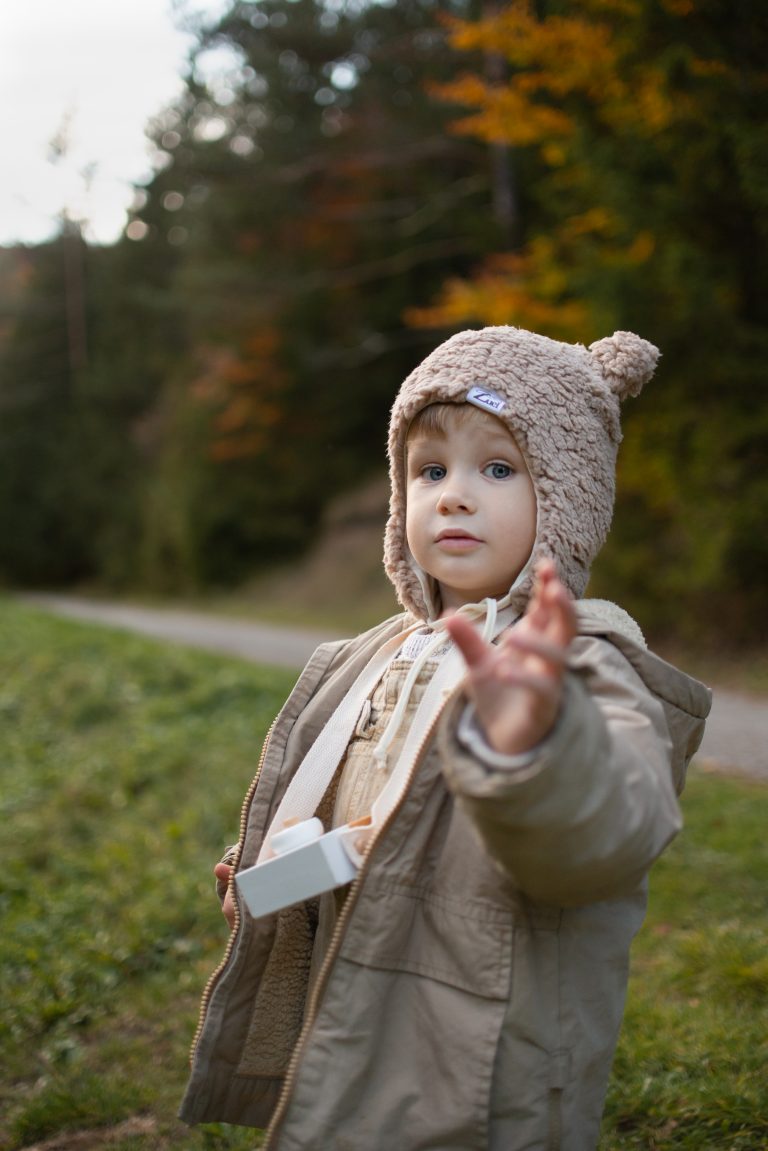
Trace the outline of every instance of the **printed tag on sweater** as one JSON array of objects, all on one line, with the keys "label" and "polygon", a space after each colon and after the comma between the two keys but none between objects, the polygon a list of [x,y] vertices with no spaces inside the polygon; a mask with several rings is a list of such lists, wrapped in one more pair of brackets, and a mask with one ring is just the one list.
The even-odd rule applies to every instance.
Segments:
[{"label": "printed tag on sweater", "polygon": [[506,401],[500,396],[492,390],[478,386],[473,386],[467,394],[466,401],[473,404],[494,414],[502,412],[506,407]]}]

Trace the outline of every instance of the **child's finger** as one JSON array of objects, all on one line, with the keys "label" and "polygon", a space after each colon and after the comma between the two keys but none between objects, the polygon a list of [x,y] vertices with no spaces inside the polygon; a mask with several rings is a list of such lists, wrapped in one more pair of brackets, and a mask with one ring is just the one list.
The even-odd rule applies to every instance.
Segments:
[{"label": "child's finger", "polygon": [[525,619],[539,634],[545,634],[552,642],[567,646],[577,633],[576,615],[571,596],[557,575],[556,568],[551,560],[546,559],[541,561],[536,570],[536,581]]},{"label": "child's finger", "polygon": [[548,557],[544,557],[538,561],[535,568],[534,575],[534,581],[531,600],[539,600],[553,584],[559,584],[556,565],[554,561]]},{"label": "child's finger", "polygon": [[557,576],[557,568],[554,560],[548,556],[542,556],[535,564],[534,574],[537,582],[545,581]]},{"label": "child's finger", "polygon": [[546,623],[551,588],[559,584],[554,562],[548,558],[543,558],[536,565],[532,590],[525,614],[525,618],[536,627],[543,627]]},{"label": "child's finger", "polygon": [[520,629],[512,629],[504,635],[503,646],[505,650],[511,649],[536,656],[550,664],[561,667],[565,666],[567,655],[567,649],[560,644],[549,640],[537,633]]},{"label": "child's finger", "polygon": [[577,618],[573,601],[565,587],[558,580],[547,587],[547,604],[549,615],[548,637],[555,642],[564,646],[568,646],[577,633]]},{"label": "child's finger", "polygon": [[486,660],[488,652],[488,646],[469,622],[458,615],[453,615],[446,620],[446,629],[454,642],[461,652],[467,664],[470,669],[476,668]]}]

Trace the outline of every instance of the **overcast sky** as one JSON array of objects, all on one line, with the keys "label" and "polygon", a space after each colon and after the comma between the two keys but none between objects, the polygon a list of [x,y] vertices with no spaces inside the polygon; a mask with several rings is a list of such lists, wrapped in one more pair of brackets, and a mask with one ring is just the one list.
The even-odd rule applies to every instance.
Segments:
[{"label": "overcast sky", "polygon": [[[226,0],[0,0],[0,128],[2,132],[2,162],[0,166],[0,244],[41,242],[53,233],[62,209],[83,220],[88,239],[109,244],[119,236],[132,195],[131,183],[149,176],[149,149],[144,130],[148,119],[174,98],[181,88],[181,77],[192,38],[177,27],[179,13],[219,14],[226,6]],[[69,148],[66,156],[52,163],[50,143],[65,127]]]}]

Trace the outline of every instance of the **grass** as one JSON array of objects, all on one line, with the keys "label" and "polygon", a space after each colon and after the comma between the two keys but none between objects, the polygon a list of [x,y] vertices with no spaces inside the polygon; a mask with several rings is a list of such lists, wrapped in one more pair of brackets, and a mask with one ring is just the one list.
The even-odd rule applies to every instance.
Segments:
[{"label": "grass", "polygon": [[257,761],[260,737],[291,686],[294,676],[55,619],[0,602],[0,813],[4,830],[0,850],[0,976],[3,1002],[0,1024],[0,1148],[25,1147],[57,1133],[117,1124],[139,1115],[156,1119],[148,1134],[128,1133],[117,1148],[252,1148],[253,1134],[189,1130],[175,1120],[202,985],[222,952],[227,932],[213,897],[211,865],[237,833],[239,807]]},{"label": "grass", "polygon": [[768,1146],[768,973],[768,855],[765,850],[768,787],[693,771],[684,796],[685,831],[652,870],[649,917],[635,944],[627,1009],[607,1106],[601,1151],[696,1149],[711,1151],[758,1151]]},{"label": "grass", "polygon": [[[252,1132],[215,1125],[190,1131],[175,1119],[202,986],[221,953],[227,935],[212,892],[211,865],[236,832],[240,803],[257,761],[260,737],[290,687],[293,675],[54,618],[0,600],[0,907],[3,911],[0,938],[0,1149],[39,1147],[114,1148],[118,1151],[240,1151],[259,1142]],[[768,787],[694,773],[685,798],[687,829],[653,871],[651,913],[636,945],[626,1020],[609,1097],[601,1151],[694,1149],[748,1151],[768,1145],[767,1012],[768,861],[764,848]]]}]

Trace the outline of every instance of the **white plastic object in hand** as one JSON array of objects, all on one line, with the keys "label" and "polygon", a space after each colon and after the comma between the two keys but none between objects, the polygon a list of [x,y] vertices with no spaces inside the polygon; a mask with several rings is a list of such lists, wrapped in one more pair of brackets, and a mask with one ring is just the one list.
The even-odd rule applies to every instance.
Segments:
[{"label": "white plastic object in hand", "polygon": [[[343,839],[360,833],[346,825],[322,835],[322,825],[316,817],[283,829],[272,837],[272,848],[277,851],[281,837],[287,837],[287,844],[306,835],[310,838],[299,845],[288,847],[284,838],[281,853],[237,874],[236,883],[251,915],[257,918],[308,899],[352,881],[357,873],[357,868],[344,846]],[[305,824],[320,825],[319,837],[314,826],[301,831]]]},{"label": "white plastic object in hand", "polygon": [[275,855],[282,855],[317,839],[325,832],[320,818],[315,817],[289,825],[271,836],[270,846]]}]

